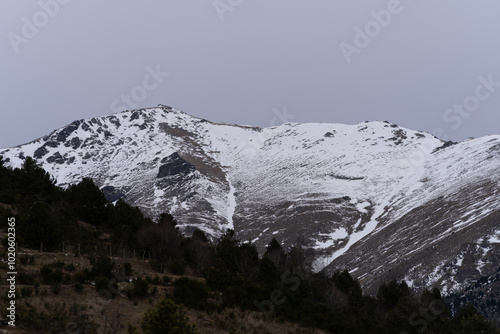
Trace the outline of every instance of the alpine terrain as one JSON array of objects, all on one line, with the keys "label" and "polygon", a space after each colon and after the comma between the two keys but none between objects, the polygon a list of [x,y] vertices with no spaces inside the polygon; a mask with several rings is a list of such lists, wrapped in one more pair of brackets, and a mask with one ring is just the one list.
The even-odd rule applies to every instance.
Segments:
[{"label": "alpine terrain", "polygon": [[376,293],[377,286],[390,279],[404,280],[415,289],[438,287],[447,295],[481,292],[484,309],[497,312],[500,287],[500,183],[500,135],[493,135],[457,143],[445,142],[425,132],[411,130],[386,122],[366,122],[356,125],[287,123],[277,127],[263,128],[217,123],[194,117],[162,104],[155,108],[127,111],[109,116],[76,121],[28,144],[1,150],[0,154],[12,167],[20,167],[25,157],[31,156],[64,187],[90,176],[112,202],[122,198],[152,217],[168,211],[176,218],[182,231],[189,236],[196,227],[215,239],[229,229],[234,229],[239,239],[253,241],[261,251],[274,237],[285,247],[298,246],[305,250],[308,265],[315,271],[329,273],[346,268],[369,293]]}]

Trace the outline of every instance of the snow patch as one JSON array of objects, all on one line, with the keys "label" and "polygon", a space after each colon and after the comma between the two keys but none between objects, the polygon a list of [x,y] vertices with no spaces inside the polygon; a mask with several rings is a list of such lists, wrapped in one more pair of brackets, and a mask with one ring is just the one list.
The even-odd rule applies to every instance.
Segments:
[{"label": "snow patch", "polygon": [[312,248],[318,249],[322,249],[327,248],[333,246],[336,240],[343,239],[349,236],[349,235],[346,229],[342,227],[341,227],[331,232],[333,233],[328,233],[324,234],[324,233],[317,234],[321,237],[326,237],[325,241],[316,240],[316,245]]},{"label": "snow patch", "polygon": [[357,210],[363,213],[368,213],[368,210],[365,208],[371,205],[371,203],[367,201],[364,201],[364,202],[356,204],[356,206]]},{"label": "snow patch", "polygon": [[235,189],[231,182],[228,180],[229,185],[230,189],[228,195],[228,196],[227,219],[228,223],[227,225],[229,229],[234,229],[234,225],[233,218],[236,208],[237,203],[236,202],[235,193]]},{"label": "snow patch", "polygon": [[500,230],[496,231],[493,235],[488,238],[488,242],[491,243],[500,243]]}]

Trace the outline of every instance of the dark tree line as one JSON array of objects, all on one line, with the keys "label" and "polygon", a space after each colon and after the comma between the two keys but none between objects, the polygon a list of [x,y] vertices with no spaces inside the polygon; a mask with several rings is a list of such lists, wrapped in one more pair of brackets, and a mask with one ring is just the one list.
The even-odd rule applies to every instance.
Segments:
[{"label": "dark tree line", "polygon": [[[140,210],[120,200],[114,205],[108,202],[102,192],[91,179],[85,178],[77,184],[65,189],[56,186],[56,180],[40,167],[36,163],[32,158],[27,157],[21,168],[12,169],[5,166],[4,160],[0,157],[0,203],[10,206],[15,209],[18,222],[17,230],[19,246],[37,249],[43,244],[43,249],[47,251],[61,249],[62,243],[71,244],[79,243],[84,247],[83,251],[91,251],[102,242],[99,236],[104,232],[112,232],[112,245],[116,250],[127,249],[137,245],[137,232],[146,226],[152,226],[154,221],[143,216]],[[12,209],[0,208],[0,215],[4,217],[15,214]],[[6,219],[2,219],[1,224],[5,224]]]}]

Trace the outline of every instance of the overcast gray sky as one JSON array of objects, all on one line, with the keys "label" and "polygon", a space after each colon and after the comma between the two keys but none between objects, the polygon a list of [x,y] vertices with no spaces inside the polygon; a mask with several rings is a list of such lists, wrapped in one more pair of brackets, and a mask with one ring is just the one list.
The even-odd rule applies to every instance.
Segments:
[{"label": "overcast gray sky", "polygon": [[2,116],[0,123],[0,147],[13,146],[33,140],[77,119],[106,115],[122,110],[155,106],[161,103],[175,107],[192,115],[215,121],[262,126],[276,125],[284,121],[301,122],[325,122],[355,124],[367,120],[386,120],[409,128],[431,132],[439,128],[446,139],[458,140],[500,132],[500,2],[496,0],[471,1],[455,0],[393,0],[375,1],[327,0],[309,1],[287,0],[265,1],[250,0],[156,1],[109,0],[105,1],[33,0],[0,2],[0,70],[0,97]]}]

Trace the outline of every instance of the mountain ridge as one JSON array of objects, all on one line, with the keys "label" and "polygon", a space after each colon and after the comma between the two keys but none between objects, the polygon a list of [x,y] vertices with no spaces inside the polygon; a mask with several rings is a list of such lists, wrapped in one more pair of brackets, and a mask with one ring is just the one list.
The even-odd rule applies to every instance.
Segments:
[{"label": "mountain ridge", "polygon": [[[175,216],[182,231],[189,235],[196,227],[215,238],[233,227],[241,240],[251,240],[262,250],[274,236],[286,247],[304,247],[309,265],[316,271],[331,272],[339,268],[349,269],[369,289],[388,276],[407,279],[417,290],[436,285],[451,293],[465,287],[467,282],[494,271],[494,256],[500,252],[496,237],[500,232],[497,216],[500,151],[500,135],[493,135],[456,143],[445,142],[425,132],[407,129],[388,122],[376,121],[350,125],[323,123],[287,123],[276,127],[264,128],[212,122],[192,116],[170,107],[161,105],[155,108],[142,109],[76,121],[32,142],[0,151],[9,164],[19,168],[25,156],[32,156],[64,186],[78,182],[83,177],[90,177],[114,199],[122,197],[152,217],[166,210]],[[471,263],[459,262],[460,256],[475,258]],[[440,256],[429,253],[432,246],[440,250]],[[477,249],[474,254],[462,252],[466,247]],[[490,240],[482,247],[480,240]]]}]

